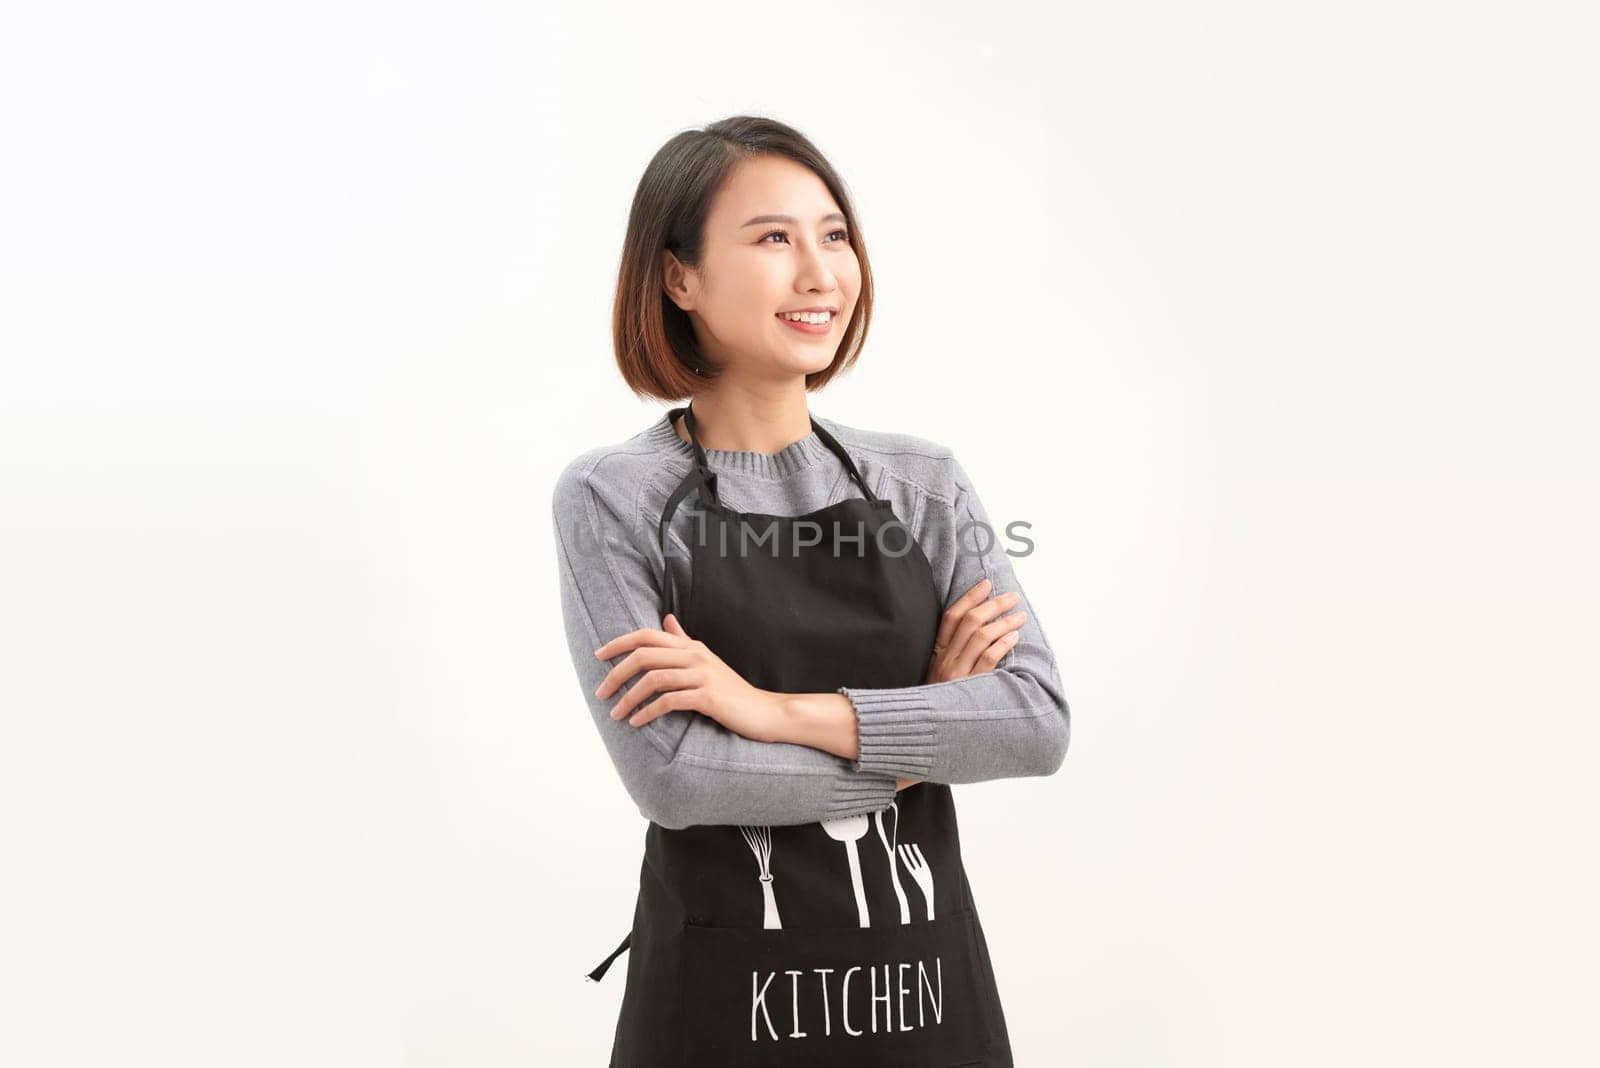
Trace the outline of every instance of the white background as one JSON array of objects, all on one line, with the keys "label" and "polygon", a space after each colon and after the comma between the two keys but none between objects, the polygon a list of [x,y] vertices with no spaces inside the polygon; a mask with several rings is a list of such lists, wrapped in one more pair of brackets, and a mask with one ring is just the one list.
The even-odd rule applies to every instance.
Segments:
[{"label": "white background", "polygon": [[676,131],[744,111],[792,122],[833,158],[856,197],[881,296],[862,365],[812,400],[814,411],[853,425],[918,434],[955,447],[998,523],[1029,520],[1038,550],[1015,565],[1060,660],[1074,725],[1059,775],[957,787],[965,851],[1020,1065],[1595,1064],[1597,640],[1597,206],[1595,30],[1575,4],[945,4],[703,5],[319,3],[13,5],[0,20],[0,799],[4,836],[0,1059],[14,1065],[600,1066],[608,1053],[627,958],[598,987],[582,979],[627,930],[645,826],[610,767],[575,681],[562,636],[549,513],[554,476],[578,452],[635,434],[663,411],[630,395],[612,364],[608,316],[627,208],[645,162]]}]

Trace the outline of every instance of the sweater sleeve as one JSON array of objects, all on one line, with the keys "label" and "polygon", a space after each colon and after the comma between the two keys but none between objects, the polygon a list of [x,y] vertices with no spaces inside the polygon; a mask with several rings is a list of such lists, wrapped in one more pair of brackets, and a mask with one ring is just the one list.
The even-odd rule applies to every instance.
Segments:
[{"label": "sweater sleeve", "polygon": [[[859,759],[850,765],[859,770],[949,784],[1053,774],[1063,763],[1069,740],[1069,713],[1055,657],[1033,606],[1023,592],[1015,609],[1029,613],[1016,644],[991,671],[955,680],[909,687],[878,689],[841,688],[858,713]],[[1022,589],[999,537],[964,468],[952,457],[953,502],[949,519],[927,533],[934,556],[953,553],[952,578],[944,600],[946,608],[986,576],[992,583],[990,597]]]},{"label": "sweater sleeve", "polygon": [[610,709],[643,674],[637,674],[607,700],[596,697],[594,691],[625,653],[602,662],[593,652],[607,641],[640,628],[660,628],[660,584],[666,574],[654,531],[632,517],[608,478],[595,472],[607,456],[586,454],[568,466],[558,478],[552,503],[561,602],[569,651],[593,722],[626,789],[644,817],[672,830],[694,825],[756,824],[791,825],[878,811],[894,800],[896,779],[855,768],[850,760],[809,746],[754,741],[693,710],[672,710],[640,727],[609,717]]}]

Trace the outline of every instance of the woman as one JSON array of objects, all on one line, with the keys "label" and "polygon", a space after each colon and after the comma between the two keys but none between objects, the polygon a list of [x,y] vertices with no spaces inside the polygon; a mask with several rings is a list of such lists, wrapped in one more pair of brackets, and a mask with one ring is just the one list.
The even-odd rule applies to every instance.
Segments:
[{"label": "woman", "polygon": [[770,119],[738,116],[672,138],[649,163],[632,203],[615,307],[614,340],[620,371],[636,393],[685,403],[625,442],[586,451],[561,472],[553,502],[569,648],[605,746],[648,825],[636,907],[629,936],[590,976],[597,981],[622,949],[631,949],[610,1065],[1009,1065],[1013,1062],[996,982],[961,858],[951,783],[1054,773],[1068,746],[1068,711],[1054,657],[963,469],[946,447],[909,435],[862,430],[810,414],[806,397],[856,360],[870,320],[873,285],[854,207],[833,168],[801,133]]}]

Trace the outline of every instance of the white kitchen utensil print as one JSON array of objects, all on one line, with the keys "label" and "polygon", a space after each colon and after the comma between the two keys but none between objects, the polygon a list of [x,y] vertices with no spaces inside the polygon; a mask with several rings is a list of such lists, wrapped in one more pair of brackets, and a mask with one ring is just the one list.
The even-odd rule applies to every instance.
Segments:
[{"label": "white kitchen utensil print", "polygon": [[764,905],[764,928],[781,928],[773,887],[773,878],[770,871],[770,861],[772,844],[771,831],[769,826],[751,827],[741,826],[740,831],[757,858],[759,869],[759,880],[762,886]]},{"label": "white kitchen utensil print", "polygon": [[868,907],[865,894],[856,842],[867,833],[869,824],[866,814],[821,820],[822,827],[830,837],[846,845],[854,893],[858,910],[859,926],[864,928],[870,926]]},{"label": "white kitchen utensil print", "polygon": [[926,900],[927,908],[927,918],[931,921],[935,919],[933,874],[931,868],[924,859],[919,847],[914,843],[899,846],[901,856]]},{"label": "white kitchen utensil print", "polygon": [[875,814],[878,835],[886,851],[894,890],[899,903],[901,923],[907,925],[910,921],[910,914],[907,899],[898,874],[895,843],[898,829],[898,806],[896,802],[891,801],[889,807],[894,813],[894,835],[886,835],[884,828],[884,810],[879,810]]}]

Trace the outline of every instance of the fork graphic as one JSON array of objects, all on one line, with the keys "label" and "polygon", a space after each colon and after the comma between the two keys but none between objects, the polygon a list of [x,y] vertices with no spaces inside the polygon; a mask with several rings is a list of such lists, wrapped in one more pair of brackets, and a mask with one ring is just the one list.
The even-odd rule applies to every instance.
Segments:
[{"label": "fork graphic", "polygon": [[931,867],[925,860],[919,846],[913,842],[899,846],[902,861],[910,872],[926,901],[928,917],[930,921],[935,920],[934,893],[934,881]]},{"label": "fork graphic", "polygon": [[899,904],[901,923],[906,924],[910,922],[909,905],[899,877],[895,851],[899,824],[898,803],[891,801],[888,808],[894,813],[893,834],[886,833],[884,827],[884,809],[875,813],[877,828],[881,843],[886,851],[893,888]]}]

